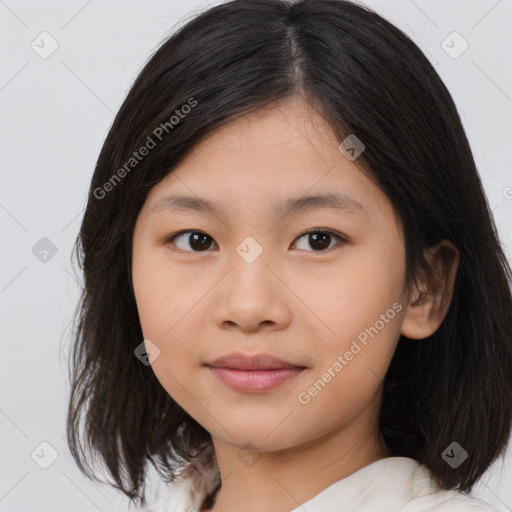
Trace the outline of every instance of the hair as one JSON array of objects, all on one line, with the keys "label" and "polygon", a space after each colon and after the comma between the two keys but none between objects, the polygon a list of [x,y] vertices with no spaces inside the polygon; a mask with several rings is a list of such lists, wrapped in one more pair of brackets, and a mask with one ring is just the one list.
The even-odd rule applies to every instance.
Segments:
[{"label": "hair", "polygon": [[[388,196],[405,237],[406,283],[416,283],[420,273],[433,277],[423,251],[443,239],[451,240],[461,254],[448,313],[435,334],[413,342],[401,336],[384,380],[379,425],[384,439],[394,456],[410,457],[427,466],[441,488],[467,492],[507,447],[512,421],[512,319],[511,274],[457,109],[445,85],[420,49],[402,31],[368,8],[343,0],[235,0],[202,11],[164,41],[144,65],[117,114],[100,152],[92,178],[85,212],[74,250],[85,280],[75,315],[70,361],[71,389],[67,422],[68,445],[77,464],[87,477],[98,482],[88,458],[95,455],[114,481],[108,482],[131,500],[146,505],[145,484],[149,463],[166,482],[172,482],[182,464],[189,462],[212,443],[211,434],[182,409],[166,392],[151,369],[133,355],[143,339],[131,277],[132,239],[135,222],[150,189],[160,182],[206,135],[229,122],[255,111],[270,109],[288,98],[301,97],[327,121],[340,141],[354,133],[367,148],[354,163]],[[454,440],[468,452],[468,459],[455,470],[443,460],[442,453]],[[131,165],[133,152],[151,140],[156,143],[147,156]],[[181,111],[177,124],[171,119]]]}]

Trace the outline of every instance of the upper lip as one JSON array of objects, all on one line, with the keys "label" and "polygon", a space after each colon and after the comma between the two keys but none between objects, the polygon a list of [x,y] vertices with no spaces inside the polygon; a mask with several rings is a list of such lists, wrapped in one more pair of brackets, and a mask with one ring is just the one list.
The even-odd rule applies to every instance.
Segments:
[{"label": "upper lip", "polygon": [[206,366],[224,368],[247,370],[257,370],[289,368],[305,368],[305,366],[284,361],[269,354],[263,354],[248,355],[241,353],[232,353],[214,360],[206,363]]}]

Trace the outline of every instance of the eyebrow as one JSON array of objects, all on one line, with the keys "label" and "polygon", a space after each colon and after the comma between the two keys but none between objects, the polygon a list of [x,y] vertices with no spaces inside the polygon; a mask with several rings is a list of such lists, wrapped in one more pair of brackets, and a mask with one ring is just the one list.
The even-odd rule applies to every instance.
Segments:
[{"label": "eyebrow", "polygon": [[[301,213],[322,208],[333,209],[347,213],[357,214],[367,218],[369,213],[360,202],[344,194],[337,192],[331,192],[329,193],[291,198],[283,202],[273,203],[273,212],[276,217],[283,217],[292,213]],[[169,212],[190,211],[205,212],[218,217],[225,215],[225,210],[217,203],[208,199],[190,196],[176,195],[170,195],[161,199],[151,208],[150,213],[164,211]]]}]

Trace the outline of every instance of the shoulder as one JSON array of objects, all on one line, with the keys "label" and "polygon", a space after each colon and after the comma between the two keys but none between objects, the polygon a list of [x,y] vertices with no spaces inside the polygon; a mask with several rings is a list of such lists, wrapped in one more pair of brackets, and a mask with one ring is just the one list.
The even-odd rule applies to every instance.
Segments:
[{"label": "shoulder", "polygon": [[[446,490],[439,487],[436,483],[427,467],[413,459],[404,457],[391,457],[371,463],[345,478],[333,484],[306,503],[304,508],[311,512],[340,512],[340,503],[350,503],[348,508],[342,509],[352,512],[409,512],[502,512],[491,505],[468,494],[455,490]],[[291,512],[303,512],[300,507]]]},{"label": "shoulder", "polygon": [[410,502],[410,506],[405,506],[402,512],[501,512],[500,510],[481,500],[471,496],[455,491],[439,491],[426,497],[414,499]]},{"label": "shoulder", "polygon": [[403,512],[480,512],[501,512],[500,510],[485,502],[469,494],[455,490],[446,490],[439,488],[434,481],[430,472],[425,466],[414,461],[411,464],[413,468],[411,479],[415,491],[414,496],[408,505],[404,507]]}]

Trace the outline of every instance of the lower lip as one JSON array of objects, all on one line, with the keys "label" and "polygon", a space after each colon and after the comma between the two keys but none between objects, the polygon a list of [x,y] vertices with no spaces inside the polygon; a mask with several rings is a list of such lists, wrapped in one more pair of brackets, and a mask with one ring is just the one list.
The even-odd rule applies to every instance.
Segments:
[{"label": "lower lip", "polygon": [[227,368],[208,367],[211,372],[218,378],[231,387],[239,391],[250,392],[254,392],[267,391],[273,389],[281,384],[294,378],[302,372],[305,368],[293,367],[295,368],[286,368],[270,370],[243,370]]}]

